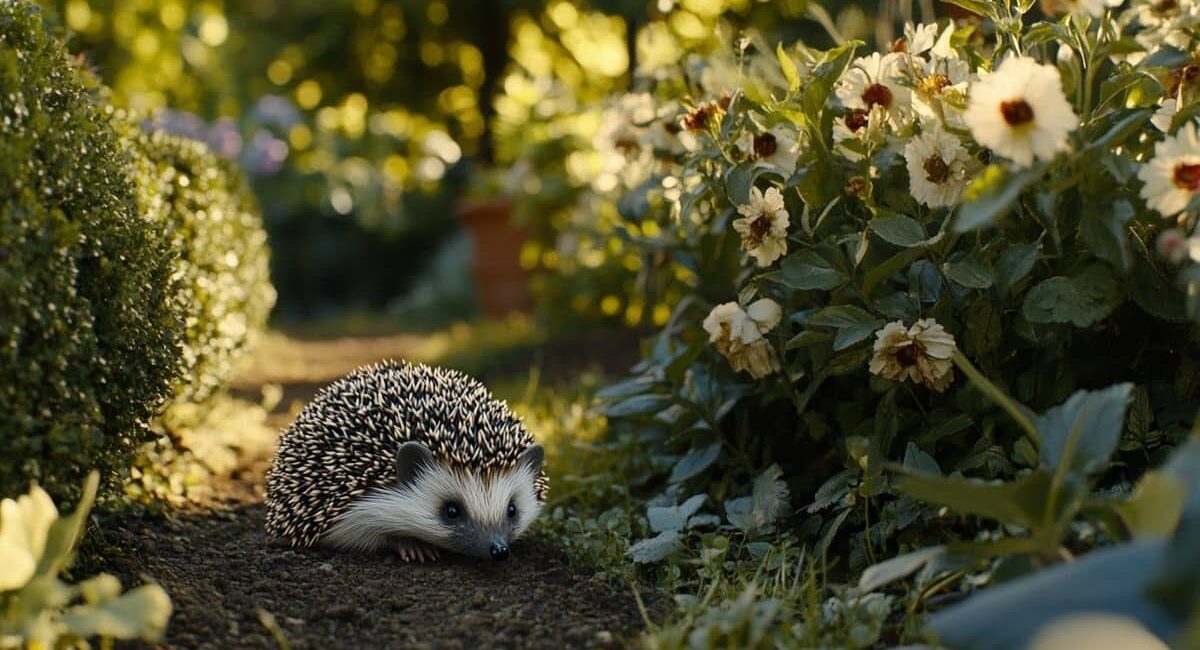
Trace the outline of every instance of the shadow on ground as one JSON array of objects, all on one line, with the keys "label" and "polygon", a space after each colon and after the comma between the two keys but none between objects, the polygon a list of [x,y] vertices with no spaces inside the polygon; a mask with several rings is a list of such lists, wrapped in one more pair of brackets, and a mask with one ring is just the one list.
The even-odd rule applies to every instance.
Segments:
[{"label": "shadow on ground", "polygon": [[100,543],[112,550],[107,567],[130,584],[142,579],[158,582],[171,594],[176,610],[164,641],[169,648],[280,648],[260,618],[259,609],[270,614],[291,648],[578,648],[615,646],[641,630],[642,621],[634,598],[572,569],[559,549],[539,544],[515,544],[513,557],[502,563],[485,563],[452,557],[430,564],[405,564],[392,555],[350,555],[319,549],[290,549],[265,537],[262,506],[256,504],[198,516],[178,516],[171,520],[110,522]]}]

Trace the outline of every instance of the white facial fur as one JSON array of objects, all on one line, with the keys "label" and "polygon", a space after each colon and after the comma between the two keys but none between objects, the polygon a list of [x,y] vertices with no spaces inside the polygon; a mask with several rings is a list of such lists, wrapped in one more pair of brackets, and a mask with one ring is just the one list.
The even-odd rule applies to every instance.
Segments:
[{"label": "white facial fur", "polygon": [[[488,548],[496,539],[507,543],[521,537],[540,513],[542,505],[536,497],[535,484],[541,466],[522,463],[508,470],[482,475],[454,470],[439,462],[422,468],[412,481],[374,490],[353,503],[348,511],[334,523],[324,541],[334,547],[357,551],[375,551],[400,538],[419,540],[447,550],[479,557],[488,557]],[[450,502],[457,503],[464,512],[456,521],[446,520],[444,508]],[[516,516],[510,519],[507,512],[510,502],[516,506]]]}]

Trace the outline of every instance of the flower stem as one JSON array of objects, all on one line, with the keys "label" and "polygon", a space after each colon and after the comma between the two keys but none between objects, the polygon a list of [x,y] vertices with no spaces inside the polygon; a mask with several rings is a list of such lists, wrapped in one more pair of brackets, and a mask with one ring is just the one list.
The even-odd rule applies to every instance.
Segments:
[{"label": "flower stem", "polygon": [[985,396],[1005,410],[1025,431],[1040,448],[1042,444],[1041,436],[1025,408],[1006,394],[1002,390],[983,375],[960,351],[956,350],[953,359],[954,363]]}]

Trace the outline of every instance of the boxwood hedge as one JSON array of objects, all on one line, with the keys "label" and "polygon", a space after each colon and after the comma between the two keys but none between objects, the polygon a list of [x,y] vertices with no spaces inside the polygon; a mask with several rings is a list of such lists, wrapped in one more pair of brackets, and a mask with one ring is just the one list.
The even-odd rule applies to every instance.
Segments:
[{"label": "boxwood hedge", "polygon": [[0,405],[0,496],[24,492],[33,478],[53,494],[71,496],[92,466],[100,470],[110,485],[127,465],[137,443],[148,437],[146,422],[170,394],[181,369],[179,343],[184,329],[171,248],[156,223],[140,218],[123,153],[108,119],[70,64],[63,46],[46,33],[38,8],[24,2],[0,2],[0,203]]},{"label": "boxwood hedge", "polygon": [[178,401],[203,401],[229,380],[246,346],[264,327],[276,296],[269,274],[269,253],[260,210],[242,175],[233,165],[211,153],[204,144],[164,132],[147,133],[122,116],[115,122],[130,155],[137,186],[137,203],[142,216],[162,226],[178,255],[174,272],[186,313],[186,333],[183,346],[185,373],[177,388]]}]

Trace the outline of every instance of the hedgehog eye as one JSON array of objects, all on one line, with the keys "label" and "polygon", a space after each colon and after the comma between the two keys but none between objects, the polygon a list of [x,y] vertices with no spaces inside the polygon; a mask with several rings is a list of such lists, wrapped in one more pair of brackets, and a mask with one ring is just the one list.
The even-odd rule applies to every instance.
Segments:
[{"label": "hedgehog eye", "polygon": [[514,502],[510,502],[507,508],[507,516],[511,519],[516,518],[518,511]]},{"label": "hedgehog eye", "polygon": [[455,520],[462,516],[463,512],[462,506],[458,503],[453,501],[446,503],[443,507],[443,516],[448,520]]}]

